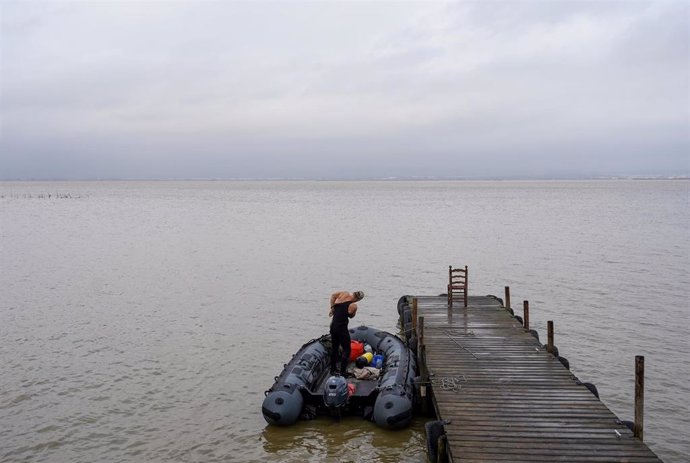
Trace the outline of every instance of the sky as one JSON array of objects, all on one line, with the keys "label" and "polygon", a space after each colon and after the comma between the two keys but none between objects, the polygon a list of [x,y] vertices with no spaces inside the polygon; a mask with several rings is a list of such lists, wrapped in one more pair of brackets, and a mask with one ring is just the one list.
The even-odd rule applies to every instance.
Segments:
[{"label": "sky", "polygon": [[479,2],[221,1],[0,1],[0,179],[196,179],[279,178],[312,179],[427,178],[565,178],[627,176],[690,176],[690,3],[686,1],[483,1]]}]

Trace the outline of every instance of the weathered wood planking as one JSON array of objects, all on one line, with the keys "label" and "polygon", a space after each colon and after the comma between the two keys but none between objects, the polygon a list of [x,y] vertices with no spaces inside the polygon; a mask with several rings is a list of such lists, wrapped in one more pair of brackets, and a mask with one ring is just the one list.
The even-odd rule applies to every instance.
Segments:
[{"label": "weathered wood planking", "polygon": [[451,422],[445,426],[451,462],[468,462],[657,462],[662,461],[642,442],[598,399],[545,348],[546,339],[537,340],[493,297],[469,297],[468,308],[456,303],[449,311],[446,296],[434,297],[417,297],[417,314],[424,319],[425,361],[430,374],[433,403],[439,418]]}]

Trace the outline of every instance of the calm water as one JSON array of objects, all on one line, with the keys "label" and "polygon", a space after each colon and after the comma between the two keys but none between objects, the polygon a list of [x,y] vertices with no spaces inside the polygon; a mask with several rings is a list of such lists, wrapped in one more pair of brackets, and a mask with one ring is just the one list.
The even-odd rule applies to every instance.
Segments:
[{"label": "calm water", "polygon": [[575,181],[571,182],[130,182],[0,183],[0,462],[240,461],[425,461],[423,418],[401,433],[381,430],[361,420],[303,422],[289,429],[267,428],[259,410],[264,392],[299,345],[328,331],[328,297],[334,289],[363,289],[367,294],[355,321],[395,331],[397,298],[404,294],[437,294],[444,291],[448,264],[471,266],[471,294],[502,294],[504,285],[511,286],[514,305],[530,299],[532,325],[545,336],[547,320],[555,320],[556,343],[577,376],[598,386],[602,400],[623,419],[633,419],[634,355],[646,356],[645,439],[665,462],[686,462],[690,451],[689,419],[690,181]]}]

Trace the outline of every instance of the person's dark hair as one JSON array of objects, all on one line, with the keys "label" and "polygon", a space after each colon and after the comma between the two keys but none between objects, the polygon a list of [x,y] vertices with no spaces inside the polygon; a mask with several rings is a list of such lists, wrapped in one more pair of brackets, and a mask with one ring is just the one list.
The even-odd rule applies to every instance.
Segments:
[{"label": "person's dark hair", "polygon": [[364,293],[361,291],[355,291],[353,294],[354,297],[358,300],[360,300],[364,298]]}]

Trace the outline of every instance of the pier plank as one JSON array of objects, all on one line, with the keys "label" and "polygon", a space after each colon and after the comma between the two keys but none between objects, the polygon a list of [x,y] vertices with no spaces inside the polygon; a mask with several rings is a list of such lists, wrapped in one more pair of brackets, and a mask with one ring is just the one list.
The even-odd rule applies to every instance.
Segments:
[{"label": "pier plank", "polygon": [[431,397],[439,418],[448,422],[445,426],[449,458],[453,462],[554,462],[661,462],[659,458],[640,440],[554,356],[546,351],[544,339],[538,340],[492,296],[469,296],[467,307],[455,302],[449,311],[446,296],[417,296],[417,315],[424,318],[424,364],[429,373]]}]

